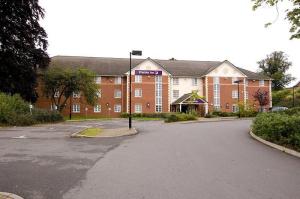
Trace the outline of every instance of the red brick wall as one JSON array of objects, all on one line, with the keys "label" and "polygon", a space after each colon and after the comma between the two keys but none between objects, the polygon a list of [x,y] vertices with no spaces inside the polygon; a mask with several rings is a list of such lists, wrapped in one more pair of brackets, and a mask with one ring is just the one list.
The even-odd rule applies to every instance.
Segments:
[{"label": "red brick wall", "polygon": [[[132,75],[132,107],[131,109],[133,114],[135,111],[135,104],[141,104],[142,106],[142,112],[145,113],[155,113],[155,76],[151,75],[149,76],[143,75],[142,78],[142,82],[140,83],[135,83],[134,80],[134,75]],[[168,96],[169,98],[168,89],[168,76],[162,76],[162,100],[163,106],[162,104],[163,109],[162,112],[168,112],[168,106],[169,108],[168,101]],[[142,97],[135,97],[135,89],[137,88],[142,89]]]},{"label": "red brick wall", "polygon": [[[232,112],[232,105],[234,104],[238,104],[238,99],[233,99],[232,96],[232,91],[234,90],[238,90],[238,86],[233,84],[232,83],[232,78],[230,77],[220,77],[220,99],[221,111],[226,112]],[[248,86],[246,87],[246,91],[248,91],[249,100],[246,102],[250,105],[254,105],[257,110],[259,109],[258,103],[254,101],[253,95],[259,88],[263,90],[266,90],[270,92],[269,89],[269,81],[265,81],[265,86],[259,86],[259,80],[249,80]],[[214,108],[213,103],[214,103],[213,96],[213,77],[208,77],[208,97],[209,111],[213,111]],[[239,86],[239,90],[240,94],[239,99],[240,102],[244,102],[244,82],[241,82]],[[225,107],[227,103],[229,106]],[[240,78],[241,81],[244,78]],[[270,106],[266,106],[267,109]]]}]

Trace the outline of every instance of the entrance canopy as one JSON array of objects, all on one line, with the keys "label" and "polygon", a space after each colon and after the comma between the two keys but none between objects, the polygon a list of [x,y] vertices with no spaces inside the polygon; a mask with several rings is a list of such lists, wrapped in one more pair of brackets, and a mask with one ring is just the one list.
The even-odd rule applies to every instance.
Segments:
[{"label": "entrance canopy", "polygon": [[173,102],[172,105],[177,105],[181,104],[184,105],[182,104],[190,105],[194,105],[203,104],[207,103],[206,100],[199,98],[201,99],[193,99],[192,93],[188,93],[183,95],[182,96]]}]

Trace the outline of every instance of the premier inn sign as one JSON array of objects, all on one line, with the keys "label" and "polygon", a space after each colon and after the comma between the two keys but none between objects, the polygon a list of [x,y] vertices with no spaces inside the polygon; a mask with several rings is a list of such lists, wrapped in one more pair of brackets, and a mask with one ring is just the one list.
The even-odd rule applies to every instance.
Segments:
[{"label": "premier inn sign", "polygon": [[162,75],[162,71],[152,70],[135,70],[135,75]]}]

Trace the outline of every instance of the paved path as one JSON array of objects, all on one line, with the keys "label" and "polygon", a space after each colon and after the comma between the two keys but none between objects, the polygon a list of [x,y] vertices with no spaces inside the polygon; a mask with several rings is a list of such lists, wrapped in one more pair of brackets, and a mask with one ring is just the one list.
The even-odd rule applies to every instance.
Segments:
[{"label": "paved path", "polygon": [[300,199],[300,159],[288,155],[263,145],[250,138],[248,134],[250,121],[232,121],[227,122],[177,124],[157,125],[157,123],[138,123],[137,125],[143,132],[133,139],[126,140],[117,148],[109,152],[102,160],[97,162],[88,172],[84,180],[64,195],[64,199],[102,198],[109,199],[219,199]]}]

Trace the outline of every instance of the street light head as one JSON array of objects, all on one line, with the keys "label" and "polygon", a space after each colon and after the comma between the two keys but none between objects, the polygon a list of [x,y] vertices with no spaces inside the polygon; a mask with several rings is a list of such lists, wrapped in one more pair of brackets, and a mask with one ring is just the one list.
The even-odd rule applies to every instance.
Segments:
[{"label": "street light head", "polygon": [[142,51],[138,50],[132,50],[132,55],[141,56],[142,56]]},{"label": "street light head", "polygon": [[238,80],[234,81],[234,83],[239,83],[243,81],[241,80]]}]

